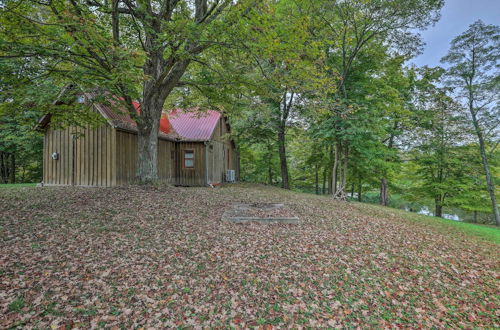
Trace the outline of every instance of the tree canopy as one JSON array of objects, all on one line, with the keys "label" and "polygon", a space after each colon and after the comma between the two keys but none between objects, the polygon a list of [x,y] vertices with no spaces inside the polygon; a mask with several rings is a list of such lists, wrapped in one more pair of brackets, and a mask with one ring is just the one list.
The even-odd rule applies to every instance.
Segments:
[{"label": "tree canopy", "polygon": [[[477,21],[452,41],[449,52],[443,59],[443,68],[416,67],[408,62],[424,47],[418,32],[439,21],[443,0],[356,0],[342,1],[320,0],[110,0],[7,0],[0,5],[0,151],[2,155],[2,181],[12,181],[24,171],[24,180],[35,180],[40,171],[40,134],[32,130],[41,114],[52,113],[54,127],[99,125],[99,118],[87,108],[71,101],[54,103],[65,86],[70,85],[81,91],[94,91],[116,95],[138,124],[138,179],[147,183],[157,179],[157,145],[159,121],[163,111],[174,107],[216,109],[228,116],[240,152],[242,179],[331,196],[341,200],[367,201],[414,210],[428,207],[436,217],[457,214],[468,220],[500,223],[496,198],[500,169],[498,145],[499,141],[500,49],[500,27]],[[140,102],[140,113],[136,112],[132,101]]]}]

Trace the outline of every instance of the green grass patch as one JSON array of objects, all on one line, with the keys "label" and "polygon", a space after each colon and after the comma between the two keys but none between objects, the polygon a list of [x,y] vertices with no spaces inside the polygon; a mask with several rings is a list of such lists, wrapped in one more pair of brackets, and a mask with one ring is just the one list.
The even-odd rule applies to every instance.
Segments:
[{"label": "green grass patch", "polygon": [[371,205],[363,203],[356,203],[359,205],[363,205],[363,207],[374,208],[380,211],[389,212],[393,212],[402,217],[403,218],[419,222],[423,224],[431,226],[432,228],[442,232],[461,234],[473,238],[493,243],[500,245],[500,227],[492,225],[476,224],[429,216],[419,214],[398,209],[384,207],[376,205]]},{"label": "green grass patch", "polygon": [[468,223],[464,222],[456,221],[440,218],[421,215],[414,215],[410,213],[416,221],[425,221],[431,223],[437,227],[440,227],[447,230],[452,230],[487,241],[497,244],[500,244],[500,228],[496,226],[490,225]]},{"label": "green grass patch", "polygon": [[14,184],[0,184],[0,189],[3,188],[14,188],[31,187],[36,187],[37,183],[18,183]]},{"label": "green grass patch", "polygon": [[20,297],[11,302],[8,306],[9,311],[14,312],[20,312],[23,307],[25,306],[25,302],[23,298],[21,297]]}]

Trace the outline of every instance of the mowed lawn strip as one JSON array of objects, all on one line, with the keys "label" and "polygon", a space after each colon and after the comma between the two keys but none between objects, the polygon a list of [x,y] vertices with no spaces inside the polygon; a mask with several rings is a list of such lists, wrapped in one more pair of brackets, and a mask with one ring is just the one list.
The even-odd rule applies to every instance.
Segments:
[{"label": "mowed lawn strip", "polygon": [[353,202],[362,210],[364,210],[368,213],[378,212],[377,214],[382,217],[392,213],[402,219],[412,221],[417,221],[419,226],[426,226],[430,227],[430,230],[435,230],[452,234],[461,235],[466,239],[478,239],[498,244],[500,244],[500,227],[491,225],[468,223],[418,214],[397,209],[391,209],[375,205]]},{"label": "mowed lawn strip", "polygon": [[15,188],[30,187],[34,187],[38,184],[34,183],[18,183],[16,184],[0,184],[0,189],[4,188],[8,188],[10,189]]},{"label": "mowed lawn strip", "polygon": [[[483,231],[403,212],[364,204],[336,202],[327,197],[302,194],[249,184],[218,188],[128,187],[106,188],[58,187],[0,189],[0,277],[0,327],[135,327],[253,327],[273,325],[279,327],[345,327],[366,326],[381,327],[395,325],[410,327],[498,327],[499,285],[499,245],[493,243],[496,229],[478,226],[494,232]],[[301,225],[240,225],[221,222],[220,217],[226,208],[234,203],[283,202],[305,222]]]}]

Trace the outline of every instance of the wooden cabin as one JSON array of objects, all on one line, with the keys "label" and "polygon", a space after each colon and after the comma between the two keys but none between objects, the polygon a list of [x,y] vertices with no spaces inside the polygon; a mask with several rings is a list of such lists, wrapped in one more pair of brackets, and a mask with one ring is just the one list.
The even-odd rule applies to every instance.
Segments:
[{"label": "wooden cabin", "polygon": [[[39,121],[39,128],[44,129],[43,168],[43,185],[113,186],[130,184],[136,182],[137,157],[137,127],[135,122],[126,111],[120,110],[117,101],[109,104],[90,103],[96,96],[90,93],[86,93],[79,97],[81,102],[89,103],[93,110],[103,116],[106,123],[97,128],[88,128],[71,127],[64,129],[51,129],[49,113]],[[182,186],[194,186],[217,185],[227,181],[237,180],[239,173],[239,158],[234,141],[230,137],[230,126],[225,116],[214,110],[200,111],[176,109],[162,115],[158,141],[158,175],[161,182]],[[134,103],[135,108],[139,111],[139,103]]]}]

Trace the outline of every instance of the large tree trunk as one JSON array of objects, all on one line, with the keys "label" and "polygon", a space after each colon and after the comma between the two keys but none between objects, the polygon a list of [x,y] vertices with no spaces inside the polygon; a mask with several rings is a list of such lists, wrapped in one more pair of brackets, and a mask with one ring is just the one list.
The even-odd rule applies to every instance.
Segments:
[{"label": "large tree trunk", "polygon": [[0,179],[2,183],[8,183],[6,182],[5,167],[5,163],[4,158],[5,153],[2,151],[0,151]]},{"label": "large tree trunk", "polygon": [[271,185],[273,184],[273,174],[272,165],[270,162],[268,165],[268,184]]},{"label": "large tree trunk", "polygon": [[347,180],[348,158],[348,148],[340,143],[337,143],[335,149],[335,160],[334,167],[332,173],[332,184],[334,184],[333,193],[333,198],[341,200],[347,200],[347,195],[346,188]]},{"label": "large tree trunk", "polygon": [[342,185],[342,194],[341,198],[344,200],[347,200],[347,185],[348,165],[348,149],[349,148],[345,147],[343,160],[342,179],[341,183]]},{"label": "large tree trunk", "polygon": [[[164,58],[164,53],[165,47],[161,39],[162,25],[161,20],[157,17],[151,20],[150,30],[146,29],[145,40],[144,46],[148,55],[143,67],[143,74],[149,78],[143,82],[143,92],[140,113],[137,120],[138,134],[138,141],[137,178],[141,183],[151,183],[158,179],[157,159],[158,143],[158,133],[161,115],[165,101],[179,82],[191,61],[189,58],[185,59],[172,59],[169,61]],[[123,95],[129,107],[129,112],[135,116],[135,111],[132,105],[132,100],[125,89]],[[185,51],[189,52],[194,49],[197,45],[191,44],[185,47]],[[200,4],[196,3],[197,15],[198,11]]]},{"label": "large tree trunk", "polygon": [[269,145],[268,150],[268,156],[267,154],[268,160],[268,184],[271,185],[273,184],[273,176],[272,159],[272,150],[271,145]]},{"label": "large tree trunk", "polygon": [[361,179],[359,179],[358,186],[358,190],[357,195],[358,193],[357,199],[358,197],[358,202],[362,202],[362,183]]},{"label": "large tree trunk", "polygon": [[147,127],[156,126],[155,122],[150,122],[146,128],[139,130],[138,139],[138,158],[137,175],[139,182],[144,183],[152,183],[158,179],[157,160],[157,156],[158,132],[152,129],[148,129]]},{"label": "large tree trunk", "polygon": [[147,96],[145,91],[145,96],[141,105],[141,114],[138,123],[138,152],[137,177],[140,183],[150,183],[158,180],[157,160],[159,124],[164,101],[157,94],[153,96]]},{"label": "large tree trunk", "polygon": [[317,164],[315,166],[315,192],[318,196],[319,194],[319,168]]},{"label": "large tree trunk", "polygon": [[495,187],[493,179],[491,173],[486,153],[486,149],[484,140],[482,132],[477,119],[476,114],[473,108],[472,104],[470,104],[470,112],[473,120],[473,124],[475,129],[476,134],[478,138],[481,157],[484,170],[486,178],[487,185],[487,189],[489,194],[492,206],[492,209],[496,225],[500,227],[500,215],[495,193]]},{"label": "large tree trunk", "polygon": [[282,188],[287,189],[289,189],[289,179],[287,161],[286,155],[285,136],[285,129],[284,125],[280,125],[279,129],[278,130],[278,143],[279,151],[280,165],[282,181]]},{"label": "large tree trunk", "polygon": [[442,204],[441,206],[439,198],[436,198],[435,207],[435,212],[434,216],[437,217],[442,217]]},{"label": "large tree trunk", "polygon": [[15,161],[15,157],[14,153],[0,152],[0,179],[2,183],[6,184],[10,182],[11,183],[15,183],[16,180],[15,171],[16,166]]},{"label": "large tree trunk", "polygon": [[[328,188],[327,193],[329,194],[333,194],[333,186],[332,181],[333,183],[333,172],[335,171],[328,171]],[[330,146],[326,148],[329,153],[329,165],[331,169],[333,165],[335,160],[334,159],[334,146]]]},{"label": "large tree trunk", "polygon": [[280,161],[280,165],[282,181],[282,188],[286,189],[290,189],[289,184],[289,177],[286,154],[286,142],[285,138],[286,134],[286,126],[290,113],[294,99],[295,93],[290,91],[290,96],[287,89],[285,89],[282,99],[282,105],[278,105],[280,111],[279,112],[278,139],[278,144]]},{"label": "large tree trunk", "polygon": [[332,172],[331,185],[331,193],[332,193],[334,197],[337,193],[337,183],[338,175],[339,163],[340,143],[336,143],[334,147],[334,160]]},{"label": "large tree trunk", "polygon": [[16,169],[15,152],[11,153],[11,157],[10,170],[10,183],[12,184],[16,183]]},{"label": "large tree trunk", "polygon": [[[387,170],[384,170],[383,177],[381,178],[380,193],[379,203],[384,206],[388,206],[389,200],[389,188],[387,176]],[[395,136],[394,133],[398,127],[399,123],[398,121],[395,121],[389,139],[388,146],[387,146],[389,150],[393,149]],[[389,159],[386,160],[389,161]]]},{"label": "large tree trunk", "polygon": [[326,192],[327,186],[326,188],[327,176],[327,167],[325,166],[323,170],[322,187],[322,194],[324,195]]},{"label": "large tree trunk", "polygon": [[381,180],[380,191],[380,196],[379,201],[380,205],[387,206],[388,206],[389,198],[388,183],[386,178],[382,178]]},{"label": "large tree trunk", "polygon": [[[152,36],[147,43],[151,49],[150,57],[144,66],[144,73],[148,76],[153,78],[145,81],[143,85],[143,98],[137,124],[138,128],[138,150],[137,175],[139,182],[144,183],[150,183],[158,180],[157,159],[158,139],[159,125],[164,103],[166,99],[177,85],[180,79],[186,70],[190,62],[189,60],[182,60],[173,65],[166,75],[165,69],[166,64],[162,52],[154,48],[156,41]],[[132,113],[135,111],[131,105],[131,99],[126,99]]]},{"label": "large tree trunk", "polygon": [[434,216],[437,217],[442,217],[443,213],[443,207],[445,199],[445,195],[444,194],[440,194],[435,197],[435,212]]}]

